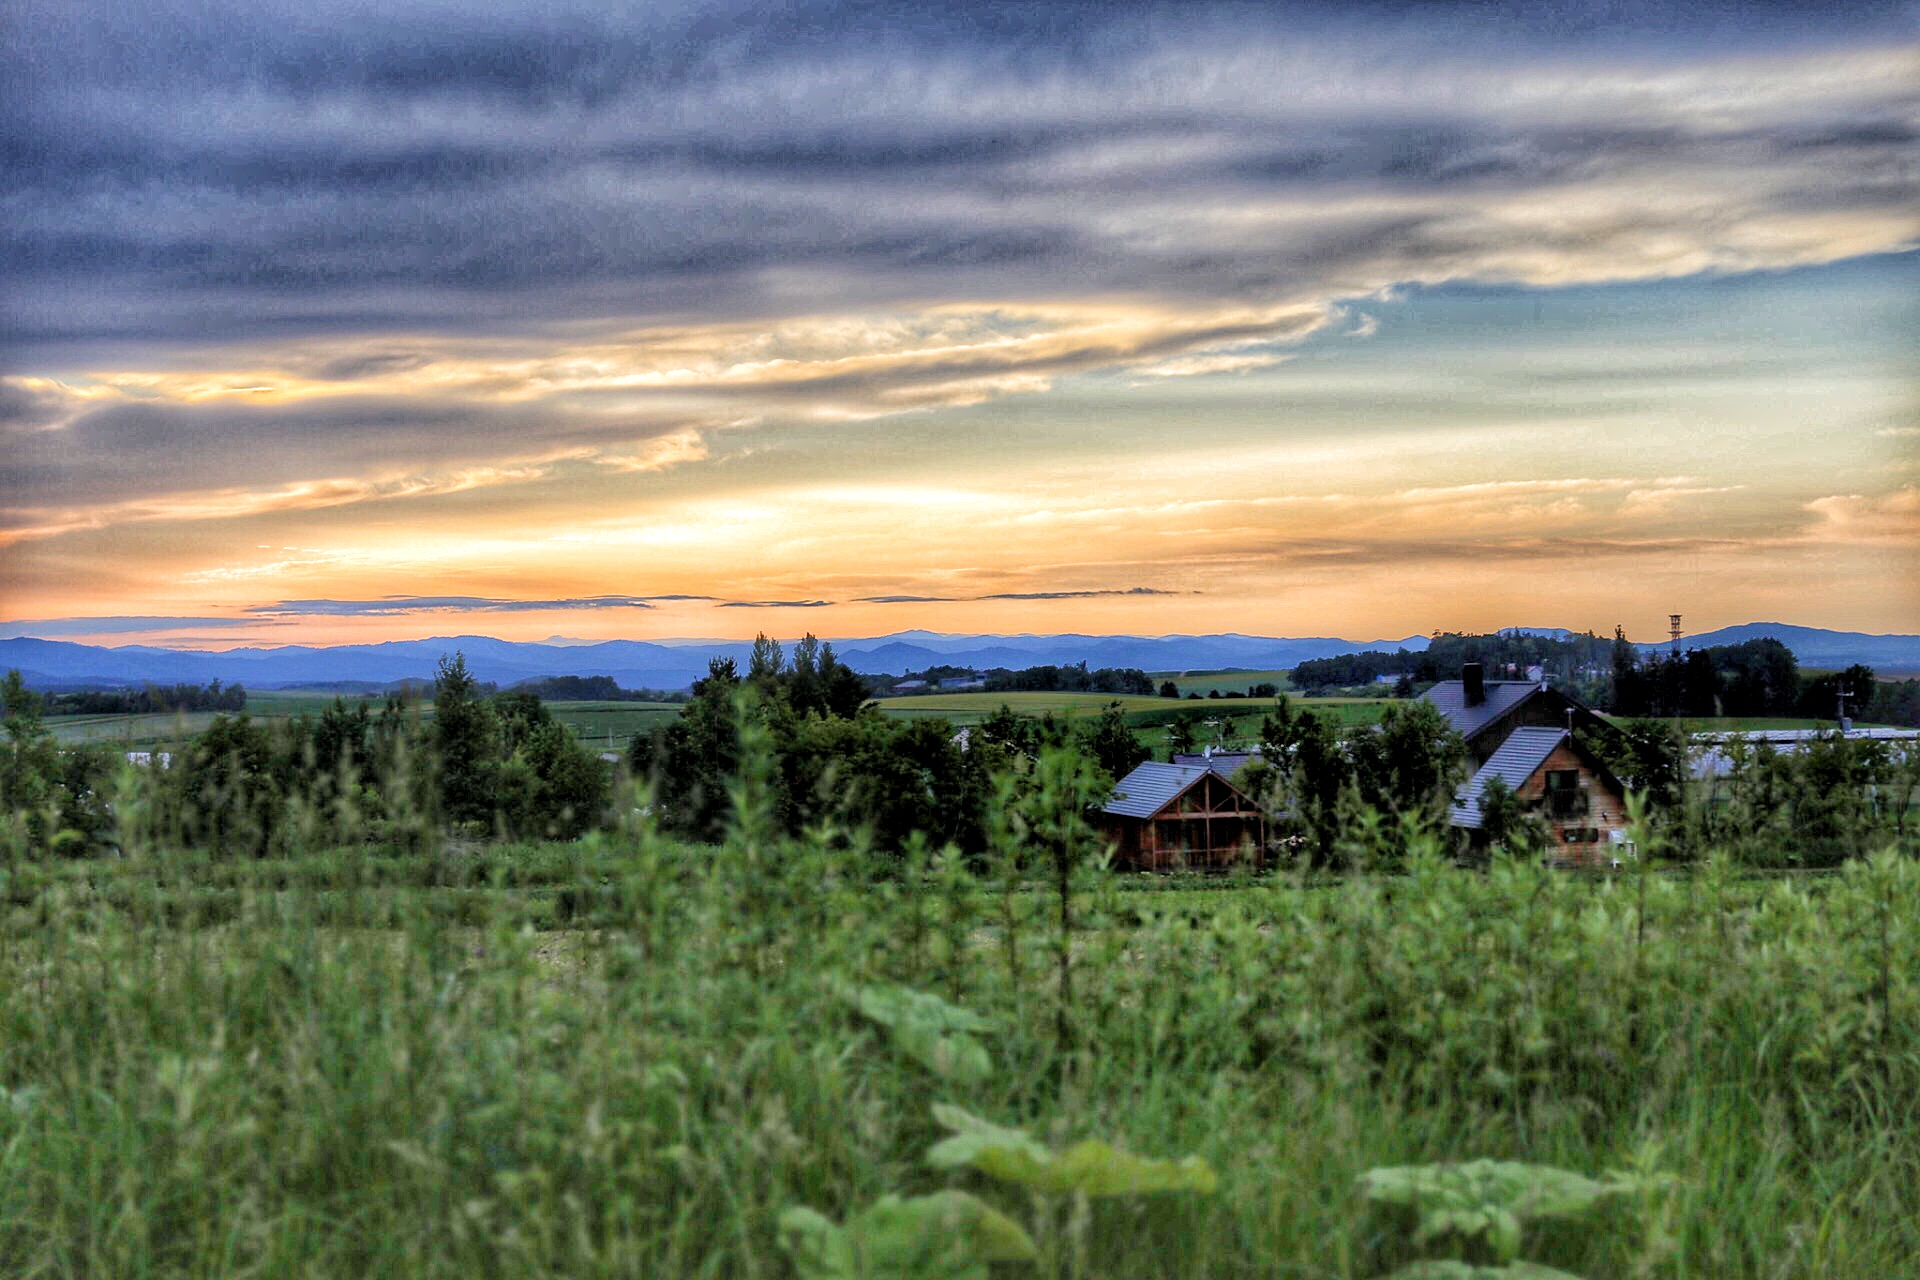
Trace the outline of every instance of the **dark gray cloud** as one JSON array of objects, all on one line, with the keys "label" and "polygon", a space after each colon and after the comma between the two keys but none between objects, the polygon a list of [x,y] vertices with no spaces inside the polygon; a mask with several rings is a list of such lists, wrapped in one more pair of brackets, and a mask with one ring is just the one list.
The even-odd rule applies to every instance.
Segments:
[{"label": "dark gray cloud", "polygon": [[[1121,292],[1180,298],[1255,298],[1472,269],[1511,227],[1474,231],[1437,205],[1238,232],[1207,222],[1209,210],[1305,193],[1478,192],[1669,171],[1683,175],[1793,160],[1813,208],[1912,201],[1910,99],[1809,101],[1798,119],[1740,123],[1688,110],[1684,86],[1581,104],[1581,69],[1641,60],[1650,75],[1691,58],[1909,39],[1906,5],[1698,4],[1414,4],[1200,5],[830,3],[657,5],[616,13],[599,6],[397,0],[378,9],[272,1],[101,6],[76,0],[27,0],[10,11],[9,72],[0,91],[0,160],[10,180],[0,245],[0,336],[17,351],[61,362],[79,347],[379,330],[484,333],[653,316],[726,318],[968,297],[1039,298]],[[1568,78],[1571,93],[1513,92],[1499,76],[1532,64]],[[1822,196],[1827,178],[1873,169],[1881,185]],[[1461,69],[1464,92],[1441,92],[1425,69],[1447,58]],[[374,365],[402,354],[338,363],[330,376],[356,376]],[[1192,219],[1164,207],[1177,191]]]},{"label": "dark gray cloud", "polygon": [[[81,411],[58,429],[10,432],[0,416],[0,530],[37,525],[48,509],[99,507],[155,494],[246,488],[261,491],[326,478],[439,474],[539,457],[643,447],[648,440],[688,427],[689,415],[679,410],[591,412],[549,402],[533,405],[452,399],[344,396],[303,403],[256,406],[241,400],[205,403],[134,402]],[[34,423],[56,417],[55,399],[0,381],[0,413]],[[411,492],[403,482],[393,492]]]},{"label": "dark gray cloud", "polygon": [[831,607],[834,602],[820,599],[800,599],[796,600],[724,601],[717,607],[728,608],[818,608]]}]

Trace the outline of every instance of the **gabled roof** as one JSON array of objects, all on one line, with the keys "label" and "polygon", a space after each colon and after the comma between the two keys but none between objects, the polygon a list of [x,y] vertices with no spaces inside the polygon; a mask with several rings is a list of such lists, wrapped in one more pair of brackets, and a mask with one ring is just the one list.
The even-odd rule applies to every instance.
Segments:
[{"label": "gabled roof", "polygon": [[1498,778],[1511,790],[1517,790],[1538,771],[1557,747],[1571,736],[1566,730],[1537,727],[1521,727],[1515,729],[1487,761],[1459,790],[1449,810],[1449,821],[1453,826],[1477,829],[1482,825],[1481,799],[1489,779]]},{"label": "gabled roof", "polygon": [[1438,682],[1421,696],[1434,705],[1460,735],[1468,740],[1536,694],[1547,692],[1535,681],[1485,681],[1485,701],[1473,706],[1466,705],[1464,683],[1458,679]]},{"label": "gabled roof", "polygon": [[1110,815],[1140,818],[1150,818],[1185,791],[1212,772],[1207,766],[1171,764],[1149,761],[1139,765],[1118,783],[1114,794],[1103,807],[1103,812]]}]

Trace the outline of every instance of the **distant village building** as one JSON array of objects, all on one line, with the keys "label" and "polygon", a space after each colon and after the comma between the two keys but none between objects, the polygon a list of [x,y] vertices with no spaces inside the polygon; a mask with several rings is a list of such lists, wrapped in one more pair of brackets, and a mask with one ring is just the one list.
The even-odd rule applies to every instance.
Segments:
[{"label": "distant village building", "polygon": [[1448,819],[1476,842],[1484,839],[1483,797],[1490,782],[1496,778],[1548,824],[1554,860],[1568,865],[1611,866],[1628,846],[1624,787],[1581,740],[1580,733],[1611,733],[1611,727],[1592,709],[1541,681],[1486,681],[1480,663],[1467,663],[1459,680],[1440,682],[1423,695],[1465,740],[1472,774],[1457,792]]},{"label": "distant village building", "polygon": [[1749,752],[1764,749],[1783,754],[1793,754],[1803,750],[1810,741],[1837,734],[1848,741],[1891,743],[1908,743],[1920,741],[1920,729],[1882,727],[1847,729],[1777,729],[1742,731],[1724,731],[1695,734],[1689,739],[1688,762],[1690,775],[1696,781],[1711,781],[1730,776],[1734,771],[1736,756],[1743,746]]},{"label": "distant village building", "polygon": [[1267,815],[1258,804],[1210,762],[1202,764],[1148,762],[1142,763],[1120,781],[1101,813],[1101,826],[1115,846],[1115,865],[1134,870],[1164,871],[1180,869],[1221,870],[1246,860],[1261,862],[1267,843]]}]

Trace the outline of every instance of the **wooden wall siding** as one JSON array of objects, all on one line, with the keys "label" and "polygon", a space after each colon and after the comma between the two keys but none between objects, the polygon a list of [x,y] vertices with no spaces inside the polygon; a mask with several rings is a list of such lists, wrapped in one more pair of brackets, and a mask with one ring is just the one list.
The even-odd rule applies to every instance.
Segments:
[{"label": "wooden wall siding", "polygon": [[[1548,758],[1543,765],[1516,793],[1524,801],[1540,801],[1552,838],[1551,855],[1560,861],[1576,865],[1609,866],[1618,851],[1609,838],[1610,831],[1627,827],[1624,797],[1597,774],[1583,758],[1563,742]],[[1545,807],[1548,772],[1572,769],[1579,774],[1579,783],[1589,799],[1589,810],[1583,817],[1571,820],[1555,820]],[[1596,842],[1570,842],[1563,839],[1563,832],[1569,828],[1597,830],[1600,834]]]},{"label": "wooden wall siding", "polygon": [[1221,870],[1250,861],[1257,865],[1263,860],[1266,841],[1266,815],[1224,781],[1210,774],[1148,819],[1117,817],[1108,819],[1108,830],[1116,845],[1115,863],[1130,869],[1156,871],[1188,869]]}]

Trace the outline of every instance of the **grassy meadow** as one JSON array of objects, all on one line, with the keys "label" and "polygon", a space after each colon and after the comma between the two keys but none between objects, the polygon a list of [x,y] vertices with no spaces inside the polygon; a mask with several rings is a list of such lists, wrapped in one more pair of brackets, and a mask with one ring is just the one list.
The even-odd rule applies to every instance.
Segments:
[{"label": "grassy meadow", "polygon": [[1260,684],[1271,684],[1281,691],[1291,691],[1291,671],[1282,669],[1250,671],[1190,671],[1149,673],[1156,685],[1171,678],[1182,698],[1193,692],[1204,698],[1216,691],[1224,695],[1230,692],[1246,693],[1250,687]]},{"label": "grassy meadow", "polygon": [[[118,714],[67,715],[47,717],[46,724],[61,744],[107,743],[129,750],[166,749],[204,731],[212,722],[215,712],[164,712],[132,715]],[[587,745],[623,751],[631,737],[671,721],[679,712],[682,704],[622,701],[552,701],[545,705]],[[256,720],[274,720],[299,715],[318,715],[337,695],[325,692],[297,691],[249,692],[246,713]],[[411,706],[424,720],[433,718],[432,699],[418,699]],[[383,704],[384,698],[363,699],[377,711]],[[361,700],[349,694],[349,703]]]},{"label": "grassy meadow", "polygon": [[1487,1258],[1471,1226],[1417,1244],[1412,1217],[1356,1191],[1370,1169],[1492,1157],[1628,1179],[1594,1212],[1516,1225],[1512,1254],[1581,1277],[1886,1277],[1907,1274],[1920,1250],[1920,862],[1888,855],[1833,876],[1750,880],[1717,863],[1676,876],[1578,877],[1515,862],[1463,873],[1416,846],[1404,875],[1202,883],[1117,875],[1070,856],[1050,880],[1043,828],[1008,829],[979,868],[914,855],[897,875],[843,833],[779,841],[748,799],[730,839],[712,847],[658,839],[635,808],[624,829],[573,843],[319,849],[259,861],[137,845],[113,861],[14,863],[0,869],[0,1259],[8,1276],[946,1276],[999,1275],[1369,1277],[1424,1257]]}]

